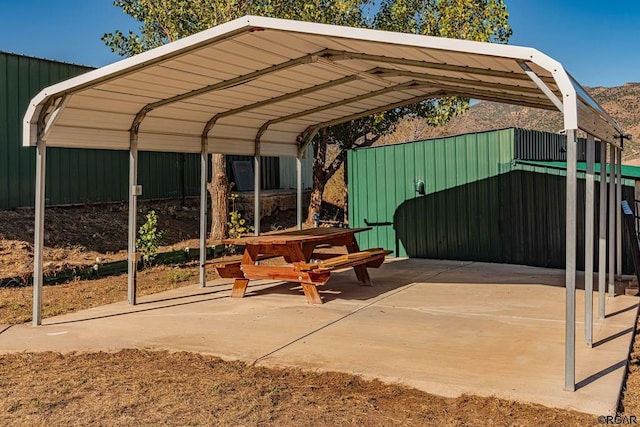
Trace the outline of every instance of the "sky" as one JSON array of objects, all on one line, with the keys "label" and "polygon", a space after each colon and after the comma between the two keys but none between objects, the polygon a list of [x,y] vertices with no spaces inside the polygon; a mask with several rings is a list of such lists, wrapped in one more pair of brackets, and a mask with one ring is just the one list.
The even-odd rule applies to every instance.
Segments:
[{"label": "sky", "polygon": [[[513,34],[509,44],[533,47],[559,61],[583,86],[619,86],[627,82],[640,82],[640,0],[506,0]],[[110,51],[101,40],[103,34],[118,29],[126,33],[139,28],[138,23],[113,5],[112,0],[0,0],[0,51],[9,52],[97,67],[112,63],[122,58]]]}]

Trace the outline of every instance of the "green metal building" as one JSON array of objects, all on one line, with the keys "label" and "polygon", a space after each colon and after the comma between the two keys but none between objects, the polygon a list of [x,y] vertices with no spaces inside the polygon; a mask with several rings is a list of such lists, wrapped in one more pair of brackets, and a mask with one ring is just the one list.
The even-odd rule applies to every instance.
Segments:
[{"label": "green metal building", "polygon": [[[566,199],[565,164],[556,160],[564,155],[562,144],[558,144],[559,135],[512,128],[401,144],[353,150],[348,153],[348,219],[352,227],[372,226],[373,230],[361,234],[359,238],[362,247],[381,247],[394,251],[394,255],[424,258],[466,260],[565,268],[565,207]],[[584,163],[578,175],[578,253],[584,253]],[[640,175],[640,168],[624,168],[623,173],[623,197],[633,204],[635,179]],[[633,272],[625,234],[623,232],[624,272]],[[541,149],[528,150],[522,149],[536,139]],[[578,267],[583,269],[584,259],[578,257]],[[595,208],[595,223],[597,228],[599,209]],[[600,201],[596,190],[596,206]]]},{"label": "green metal building", "polygon": [[[45,87],[89,71],[94,68],[9,53],[0,52],[0,209],[33,206],[35,186],[35,147],[22,148],[22,119],[30,99]],[[46,201],[47,205],[77,204],[128,200],[128,152],[82,149],[50,148],[47,153],[46,186],[47,190]],[[199,195],[200,154],[164,153],[140,152],[138,176],[143,189],[143,199],[176,198]],[[263,157],[261,171],[263,189],[295,188],[295,160]],[[303,188],[311,188],[311,169],[312,155],[307,155],[303,165]],[[248,156],[227,156],[227,168],[230,180],[234,179],[230,162],[240,160],[254,160]]]}]

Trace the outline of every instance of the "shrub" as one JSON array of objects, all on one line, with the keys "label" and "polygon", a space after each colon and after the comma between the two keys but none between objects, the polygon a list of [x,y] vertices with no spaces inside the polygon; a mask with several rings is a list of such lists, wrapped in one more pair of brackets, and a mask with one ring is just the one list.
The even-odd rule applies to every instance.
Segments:
[{"label": "shrub", "polygon": [[191,278],[192,274],[189,271],[173,270],[167,273],[167,279],[174,285],[178,283],[187,281]]},{"label": "shrub", "polygon": [[[238,197],[238,194],[232,194],[230,198],[232,202],[232,207],[229,214],[228,229],[228,234],[229,238],[240,238],[244,234],[254,231],[254,226],[249,226],[244,218],[243,218],[241,213],[236,209],[235,202]],[[228,245],[226,248],[226,254],[232,254],[236,253],[236,249],[235,245]]]},{"label": "shrub", "polygon": [[142,258],[145,267],[147,267],[153,263],[158,253],[158,249],[165,233],[163,231],[159,231],[157,227],[158,218],[154,210],[151,210],[146,216],[146,222],[138,229],[138,238],[136,241],[136,247]]},{"label": "shrub", "polygon": [[228,234],[229,238],[238,238],[245,234],[250,232],[254,230],[254,226],[248,226],[245,219],[243,218],[241,213],[236,209],[235,201],[239,197],[238,194],[232,194],[230,198],[232,205],[229,215],[228,228]]}]

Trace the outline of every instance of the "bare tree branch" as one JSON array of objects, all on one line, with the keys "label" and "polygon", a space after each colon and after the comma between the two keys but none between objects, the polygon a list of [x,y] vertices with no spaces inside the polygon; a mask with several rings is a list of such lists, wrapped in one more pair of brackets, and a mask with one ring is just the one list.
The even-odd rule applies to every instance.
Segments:
[{"label": "bare tree branch", "polygon": [[[344,162],[346,159],[347,154],[347,150],[343,149],[327,167],[325,167],[325,175],[327,180],[334,175]],[[365,136],[360,144],[354,144],[354,148],[358,148],[367,147],[372,145],[380,139],[380,135],[375,135],[370,139]]]}]

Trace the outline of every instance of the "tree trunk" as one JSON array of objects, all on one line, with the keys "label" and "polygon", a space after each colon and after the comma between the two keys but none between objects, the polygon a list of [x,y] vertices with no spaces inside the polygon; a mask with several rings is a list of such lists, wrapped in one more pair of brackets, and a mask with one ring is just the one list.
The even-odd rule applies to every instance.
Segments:
[{"label": "tree trunk", "polygon": [[313,164],[313,184],[308,212],[307,223],[313,223],[313,219],[314,213],[320,213],[321,204],[326,181],[326,172],[325,168],[328,134],[327,128],[321,130],[320,137],[321,135],[320,141],[314,144],[314,150],[315,154]]},{"label": "tree trunk", "polygon": [[228,203],[229,189],[226,172],[226,165],[225,156],[221,154],[212,154],[212,179],[207,186],[211,199],[211,222],[210,239],[216,241],[226,238],[227,229]]},{"label": "tree trunk", "polygon": [[[326,165],[326,158],[328,138],[328,129],[323,129],[320,134],[321,137],[319,142],[314,143],[314,149],[315,155],[313,165],[313,186],[310,200],[308,217],[306,222],[312,225],[314,212],[320,213],[322,200],[325,187],[327,182],[339,169],[345,163],[345,192],[346,190],[346,178],[347,174],[346,167],[347,150],[343,148],[341,152],[336,156],[330,164]],[[350,144],[351,148],[364,147],[369,147],[380,139],[381,135],[376,135],[370,136],[365,133],[360,144]],[[344,221],[346,222],[347,218],[345,205]]]}]

